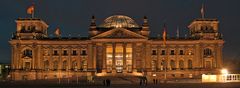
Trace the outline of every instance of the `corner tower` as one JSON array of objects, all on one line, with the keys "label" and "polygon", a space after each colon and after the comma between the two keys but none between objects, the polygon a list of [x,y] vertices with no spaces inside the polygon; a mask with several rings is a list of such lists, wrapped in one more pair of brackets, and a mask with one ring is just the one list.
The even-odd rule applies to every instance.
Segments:
[{"label": "corner tower", "polygon": [[47,37],[47,32],[48,26],[45,22],[40,19],[36,18],[20,18],[16,20],[17,28],[15,38],[18,39],[38,39],[42,38]]},{"label": "corner tower", "polygon": [[188,26],[190,30],[190,34],[192,38],[201,39],[214,40],[221,39],[221,35],[218,31],[219,27],[218,28],[219,22],[217,19],[201,18],[200,19],[196,19]]}]

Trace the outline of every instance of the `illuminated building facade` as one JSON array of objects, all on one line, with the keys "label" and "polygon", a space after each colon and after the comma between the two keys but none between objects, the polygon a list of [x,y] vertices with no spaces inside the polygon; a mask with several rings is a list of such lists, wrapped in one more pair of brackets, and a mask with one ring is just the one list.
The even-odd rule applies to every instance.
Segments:
[{"label": "illuminated building facade", "polygon": [[219,23],[217,19],[200,18],[195,20],[188,26],[190,35],[189,37],[177,37],[173,38],[167,37],[166,45],[163,45],[163,37],[149,37],[150,31],[147,17],[144,17],[142,25],[137,24],[132,18],[122,15],[114,15],[105,19],[103,23],[99,25],[95,25],[95,18],[93,15],[89,29],[89,37],[63,37],[59,36],[54,38],[48,36],[48,25],[43,20],[35,18],[20,18],[16,20],[16,33],[14,34],[9,42],[12,50],[11,68],[12,66],[11,74],[12,80],[24,80],[47,79],[75,77],[90,76],[122,76],[120,75],[137,76],[156,77],[160,79],[169,78],[199,78],[203,74],[214,73],[218,72],[218,69],[222,67],[222,50],[224,42],[218,30],[218,25]]}]

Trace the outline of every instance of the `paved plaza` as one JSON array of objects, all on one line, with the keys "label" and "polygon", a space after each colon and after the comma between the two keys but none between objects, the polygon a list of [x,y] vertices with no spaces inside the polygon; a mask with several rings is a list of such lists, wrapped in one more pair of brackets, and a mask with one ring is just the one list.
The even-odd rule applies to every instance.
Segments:
[{"label": "paved plaza", "polygon": [[0,82],[0,88],[240,88],[240,83],[162,83],[156,84],[148,83],[150,84],[140,86],[139,84],[113,84],[108,87],[109,86],[105,86],[102,84],[79,83],[81,84],[68,83],[70,84],[66,83],[59,84],[57,83],[51,83],[43,82],[45,83],[38,82],[32,81],[34,82]]}]

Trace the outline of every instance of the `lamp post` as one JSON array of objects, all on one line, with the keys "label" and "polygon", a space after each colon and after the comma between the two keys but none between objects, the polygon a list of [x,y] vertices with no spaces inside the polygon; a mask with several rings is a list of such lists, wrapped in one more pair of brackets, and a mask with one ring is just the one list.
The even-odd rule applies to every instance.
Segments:
[{"label": "lamp post", "polygon": [[226,82],[228,73],[228,70],[227,69],[223,69],[222,68],[221,73],[223,80],[223,82]]}]

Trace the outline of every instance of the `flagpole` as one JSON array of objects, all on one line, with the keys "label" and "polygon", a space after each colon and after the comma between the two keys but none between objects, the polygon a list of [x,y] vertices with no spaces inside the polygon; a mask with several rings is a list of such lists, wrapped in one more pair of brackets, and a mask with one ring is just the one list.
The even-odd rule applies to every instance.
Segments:
[{"label": "flagpole", "polygon": [[204,4],[202,4],[201,13],[203,20],[205,17],[205,13],[204,8]]},{"label": "flagpole", "polygon": [[35,12],[35,4],[33,2],[32,4],[33,8],[32,6],[33,10],[33,11],[31,15],[32,15],[32,18],[34,18]]},{"label": "flagpole", "polygon": [[34,12],[33,10],[32,17],[33,19],[34,17]]},{"label": "flagpole", "polygon": [[180,36],[179,31],[179,26],[177,26],[177,35],[176,33],[177,38],[178,40]]}]

